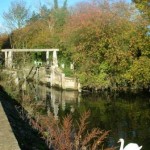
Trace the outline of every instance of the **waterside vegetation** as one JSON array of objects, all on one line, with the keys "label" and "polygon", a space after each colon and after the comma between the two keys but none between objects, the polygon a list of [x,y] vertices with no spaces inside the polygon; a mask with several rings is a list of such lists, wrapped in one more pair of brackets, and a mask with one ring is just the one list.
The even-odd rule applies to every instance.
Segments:
[{"label": "waterside vegetation", "polygon": [[[74,72],[76,77],[78,77],[83,87],[94,89],[98,89],[125,90],[129,89],[140,90],[149,89],[150,81],[150,52],[149,9],[149,5],[148,1],[139,3],[135,1],[135,3],[129,4],[121,1],[111,2],[107,0],[102,2],[101,0],[85,2],[80,3],[70,9],[67,5],[67,1],[60,7],[57,0],[54,0],[54,6],[52,7],[44,5],[40,7],[39,11],[28,14],[27,15],[28,9],[25,4],[19,3],[17,5],[24,8],[21,13],[27,13],[23,18],[14,18],[16,23],[18,20],[18,26],[13,26],[13,20],[11,20],[11,26],[7,25],[12,29],[10,35],[2,34],[0,37],[0,48],[60,48],[59,57],[59,64],[63,63],[66,65],[71,62],[74,64]],[[16,54],[15,57],[17,63],[33,62],[35,58],[35,54]],[[5,12],[4,17],[7,23],[10,18],[17,13],[16,7],[12,5],[8,12]],[[37,53],[36,59],[42,59],[42,53]],[[22,19],[26,21],[19,22]],[[9,11],[11,12],[9,16]]]},{"label": "waterside vegetation", "polygon": [[[54,0],[54,6],[41,5],[39,11],[28,14],[29,10],[23,1],[13,5],[13,2],[8,12],[4,12],[4,18],[12,32],[8,33],[0,34],[0,49],[11,48],[33,48],[59,48],[58,58],[60,66],[64,63],[66,67],[63,71],[69,76],[76,76],[81,83],[84,90],[95,90],[95,91],[107,89],[107,93],[110,90],[120,91],[124,90],[149,90],[150,86],[150,33],[149,4],[148,0],[140,3],[135,0],[133,4],[129,4],[121,1],[112,2],[108,0],[103,1],[99,0],[93,0],[80,3],[70,9],[67,5],[67,0],[65,0],[62,6],[60,7],[57,0]],[[49,149],[53,148],[62,150],[67,149],[83,150],[90,149],[94,150],[98,149],[102,149],[106,150],[107,147],[104,142],[110,131],[101,130],[95,127],[94,120],[95,114],[101,115],[104,123],[107,125],[118,127],[115,123],[111,124],[113,119],[116,122],[122,120],[121,116],[126,116],[131,120],[133,120],[133,126],[139,128],[139,125],[148,128],[149,112],[147,108],[143,111],[139,111],[140,105],[139,106],[125,102],[123,107],[121,102],[115,103],[111,103],[109,98],[106,102],[82,101],[84,105],[80,107],[80,110],[76,112],[77,123],[74,123],[73,116],[69,115],[57,121],[52,114],[42,114],[46,109],[40,105],[35,105],[35,104],[32,98],[33,94],[29,95],[25,95],[26,91],[24,91],[19,87],[15,86],[12,76],[0,73],[0,85],[3,85],[8,93],[13,93],[13,98],[17,99],[23,105],[16,108],[22,119],[27,119],[32,127],[39,131],[47,143]],[[46,61],[43,53],[23,53],[25,54],[17,53],[14,56],[14,65],[19,68],[31,64],[35,60]],[[91,114],[92,117],[88,118],[90,114],[86,109],[86,105],[89,108],[95,108]],[[86,131],[88,123],[87,121],[91,122],[91,132]],[[70,63],[74,64],[74,71],[69,70]],[[1,64],[3,64],[3,55],[0,54]],[[108,150],[113,150],[116,148],[112,147],[107,149]],[[22,15],[17,15],[18,9]],[[25,107],[23,102],[29,102]],[[118,110],[122,115],[118,116]],[[127,109],[131,113],[127,114]],[[108,115],[113,113],[113,117]],[[35,101],[41,104],[41,101]],[[144,125],[142,120],[146,122]],[[40,114],[38,110],[42,111]],[[14,21],[12,18],[15,16]]]}]

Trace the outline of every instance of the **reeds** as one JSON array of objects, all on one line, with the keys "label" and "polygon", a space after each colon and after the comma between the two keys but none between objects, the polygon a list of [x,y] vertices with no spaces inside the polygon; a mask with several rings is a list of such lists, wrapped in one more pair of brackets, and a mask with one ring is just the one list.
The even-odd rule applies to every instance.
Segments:
[{"label": "reeds", "polygon": [[[73,120],[71,115],[67,115],[67,116],[63,118],[62,122],[59,121],[61,120],[55,120],[55,119],[52,114],[48,117],[49,116],[38,116],[35,121],[35,119],[31,121],[32,126],[38,130],[43,136],[49,146],[49,148],[52,148],[56,150],[102,150],[103,148],[103,143],[106,137],[108,136],[109,132],[110,131],[106,131],[95,128],[90,131],[90,132],[85,130],[87,130],[88,123],[87,119],[89,118],[90,114],[89,110],[88,112],[83,113],[78,122],[77,123],[77,128],[74,127]],[[104,150],[114,150],[114,148],[108,148]]]}]

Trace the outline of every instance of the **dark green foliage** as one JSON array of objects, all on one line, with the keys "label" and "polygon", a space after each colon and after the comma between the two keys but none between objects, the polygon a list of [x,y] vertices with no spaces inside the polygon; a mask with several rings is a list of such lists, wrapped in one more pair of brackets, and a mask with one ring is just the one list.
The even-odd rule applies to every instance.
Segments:
[{"label": "dark green foliage", "polygon": [[64,3],[62,8],[65,9],[67,9],[67,4],[68,0],[64,0]]},{"label": "dark green foliage", "polygon": [[56,10],[55,9],[52,13],[52,17],[53,16],[56,28],[56,30],[62,30],[63,25],[66,23],[67,19],[68,13],[66,9],[61,8]]},{"label": "dark green foliage", "polygon": [[4,34],[5,35],[1,35],[0,38],[0,48],[3,49],[7,49],[11,48],[10,41],[10,40],[9,36],[8,36]]},{"label": "dark green foliage", "polygon": [[58,9],[58,0],[54,0],[54,9]]},{"label": "dark green foliage", "polygon": [[136,6],[145,18],[149,20],[150,22],[150,1],[148,0],[132,0],[135,4]]},{"label": "dark green foliage", "polygon": [[39,20],[40,20],[40,14],[36,13],[35,14],[34,10],[31,16],[27,22],[28,24],[33,23]]}]

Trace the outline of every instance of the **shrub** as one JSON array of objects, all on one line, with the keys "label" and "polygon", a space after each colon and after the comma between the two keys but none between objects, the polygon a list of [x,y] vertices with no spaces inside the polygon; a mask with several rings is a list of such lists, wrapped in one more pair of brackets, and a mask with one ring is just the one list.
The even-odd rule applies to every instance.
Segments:
[{"label": "shrub", "polygon": [[[109,132],[110,131],[99,130],[101,129],[96,128],[92,129],[89,133],[87,130],[86,132],[88,123],[87,120],[90,115],[90,111],[86,112],[80,117],[79,122],[77,122],[77,129],[74,127],[73,122],[71,115],[69,115],[63,118],[62,122],[58,120],[55,119],[52,114],[49,117],[45,116],[38,116],[36,120],[31,120],[32,125],[42,133],[44,138],[45,138],[49,147],[53,147],[54,149],[65,150],[84,150],[88,149],[95,150],[98,148],[101,148],[102,150],[102,145],[104,141],[104,139],[108,136]],[[114,148],[107,148],[107,150],[114,150]]]}]

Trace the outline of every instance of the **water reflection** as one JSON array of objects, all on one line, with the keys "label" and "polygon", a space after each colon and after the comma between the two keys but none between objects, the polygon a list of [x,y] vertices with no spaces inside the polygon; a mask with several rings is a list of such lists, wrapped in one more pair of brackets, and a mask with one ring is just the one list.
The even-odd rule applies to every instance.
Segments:
[{"label": "water reflection", "polygon": [[150,150],[150,100],[149,96],[143,95],[145,96],[129,95],[121,95],[108,93],[104,93],[97,95],[83,95],[81,96],[78,92],[74,91],[63,91],[48,88],[44,86],[40,86],[37,84],[28,83],[22,91],[22,98],[28,97],[29,101],[28,101],[25,98],[22,103],[25,105],[25,103],[29,102],[30,104],[26,104],[29,108],[29,105],[35,110],[31,113],[35,113],[34,111],[41,113],[44,115],[48,115],[52,112],[57,120],[59,116],[60,118],[69,113],[71,113],[75,119],[78,119],[80,114],[89,109],[91,110],[91,116],[89,119],[89,128],[98,127],[102,129],[111,130],[111,134],[110,134],[108,142],[108,146],[113,146],[111,145],[117,146],[117,142],[119,138],[125,138],[126,143],[131,142],[135,142],[139,144],[139,145],[143,145],[144,150]]},{"label": "water reflection", "polygon": [[26,87],[26,90],[24,87],[22,90],[21,98],[24,99],[25,95],[28,95],[29,99],[33,101],[31,102],[35,104],[35,105],[39,105],[40,102],[40,106],[43,106],[43,112],[47,113],[48,116],[51,112],[52,114],[53,112],[55,119],[58,119],[59,114],[59,110],[65,111],[67,109],[68,111],[68,103],[69,105],[69,111],[73,113],[75,111],[74,104],[76,104],[79,106],[80,101],[80,97],[78,92],[76,91],[62,91],[57,89],[49,88],[45,86],[43,86],[29,82]]}]

